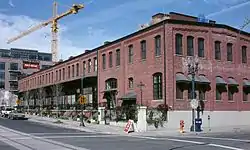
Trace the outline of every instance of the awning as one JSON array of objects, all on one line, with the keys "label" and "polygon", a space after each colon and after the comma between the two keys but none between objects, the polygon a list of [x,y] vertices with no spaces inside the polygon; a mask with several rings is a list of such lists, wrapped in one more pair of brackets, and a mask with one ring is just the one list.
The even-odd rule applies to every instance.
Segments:
[{"label": "awning", "polygon": [[176,82],[189,82],[188,78],[184,75],[180,73],[177,73],[176,76]]},{"label": "awning", "polygon": [[216,84],[219,85],[226,85],[227,83],[227,82],[223,80],[224,79],[220,77],[216,77]]},{"label": "awning", "polygon": [[200,83],[203,84],[210,84],[211,82],[203,75],[199,75]]},{"label": "awning", "polygon": [[134,92],[129,92],[124,95],[120,98],[118,99],[125,100],[136,100],[137,96],[135,92],[133,91]]},{"label": "awning", "polygon": [[239,84],[234,80],[236,79],[230,78],[228,78],[228,85],[234,86],[238,86]]},{"label": "awning", "polygon": [[245,79],[243,81],[243,86],[246,87],[250,87],[250,83],[249,80]]},{"label": "awning", "polygon": [[[188,76],[189,81],[191,82],[192,80],[192,75],[190,73]],[[200,82],[200,80],[196,75],[195,78],[195,82]]]}]

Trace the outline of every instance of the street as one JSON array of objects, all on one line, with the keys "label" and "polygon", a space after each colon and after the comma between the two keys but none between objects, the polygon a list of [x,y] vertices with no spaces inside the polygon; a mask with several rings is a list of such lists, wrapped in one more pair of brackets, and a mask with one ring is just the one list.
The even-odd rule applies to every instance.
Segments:
[{"label": "street", "polygon": [[200,149],[205,150],[250,150],[250,133],[240,133],[242,132],[227,134],[221,134],[221,136],[215,134],[199,136],[195,135],[187,135],[172,137],[167,136],[155,137],[132,136],[112,135],[103,134],[97,133],[92,133],[84,132],[76,130],[55,127],[53,126],[36,123],[26,120],[11,120],[3,118],[0,118],[0,150],[13,150],[17,149],[24,150],[39,150],[46,149],[51,150],[55,149],[66,150],[74,150],[78,149],[87,150],[129,150],[133,149],[140,150],[150,150],[154,149],[161,150],[196,150]]}]

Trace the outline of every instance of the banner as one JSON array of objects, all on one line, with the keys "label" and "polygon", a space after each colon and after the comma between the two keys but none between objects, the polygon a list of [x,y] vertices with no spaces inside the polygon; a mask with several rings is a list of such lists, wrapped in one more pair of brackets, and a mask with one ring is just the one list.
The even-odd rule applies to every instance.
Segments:
[{"label": "banner", "polygon": [[23,62],[23,69],[40,69],[40,67],[39,63],[35,62]]}]

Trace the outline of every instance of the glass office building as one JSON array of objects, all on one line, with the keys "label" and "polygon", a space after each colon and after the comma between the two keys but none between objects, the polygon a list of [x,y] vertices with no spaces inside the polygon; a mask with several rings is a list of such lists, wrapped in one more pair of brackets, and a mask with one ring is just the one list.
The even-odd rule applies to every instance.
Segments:
[{"label": "glass office building", "polygon": [[[40,69],[44,69],[49,67],[53,65],[52,60],[52,54],[50,53],[39,52],[36,50],[19,49],[15,48],[10,48],[12,49],[0,49],[0,89],[4,89],[16,94],[18,93],[18,77],[25,75],[30,74],[39,70]],[[28,67],[31,66],[33,67]]]}]

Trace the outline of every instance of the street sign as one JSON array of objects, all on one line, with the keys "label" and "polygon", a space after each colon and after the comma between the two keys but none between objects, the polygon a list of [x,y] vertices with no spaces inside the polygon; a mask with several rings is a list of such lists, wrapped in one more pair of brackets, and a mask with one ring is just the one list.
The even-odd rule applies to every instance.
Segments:
[{"label": "street sign", "polygon": [[18,99],[17,101],[16,99],[16,103],[18,106],[21,102],[22,101]]},{"label": "street sign", "polygon": [[80,104],[86,104],[86,97],[84,96],[80,96],[79,100]]},{"label": "street sign", "polygon": [[199,104],[198,100],[194,99],[192,99],[190,103],[190,104],[192,108],[192,109],[196,109],[197,108]]}]

